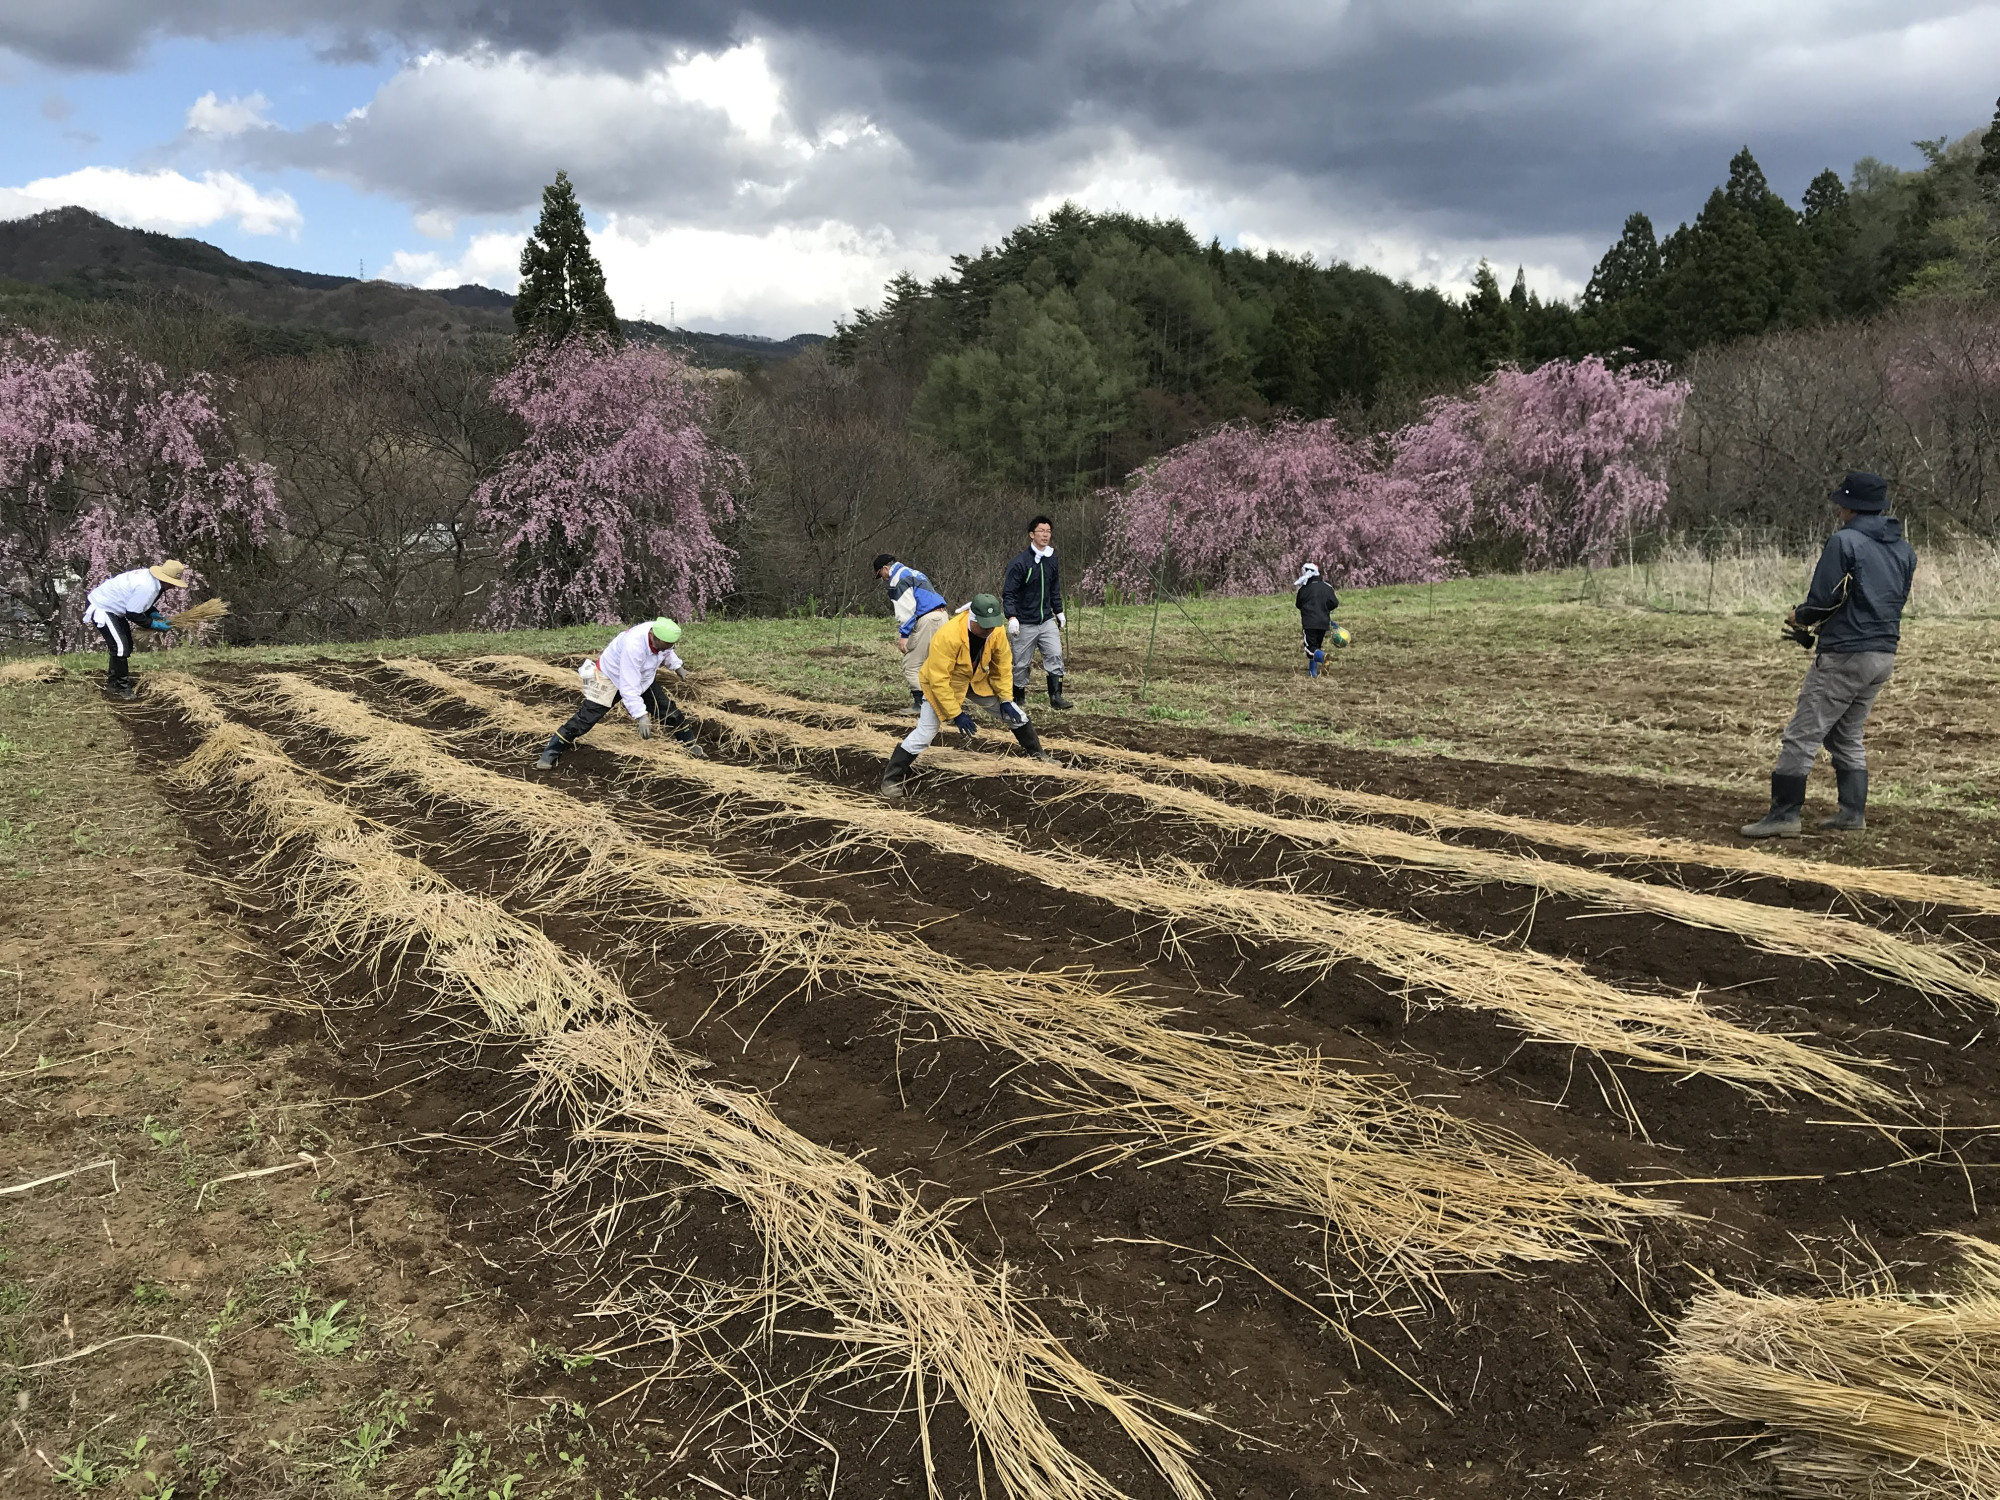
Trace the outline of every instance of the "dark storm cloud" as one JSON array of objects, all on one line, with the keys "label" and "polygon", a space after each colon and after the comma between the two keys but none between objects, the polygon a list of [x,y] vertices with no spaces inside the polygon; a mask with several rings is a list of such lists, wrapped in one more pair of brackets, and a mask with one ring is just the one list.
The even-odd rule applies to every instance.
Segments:
[{"label": "dark storm cloud", "polygon": [[[877,121],[900,145],[907,189],[948,196],[1015,174],[1020,152],[1073,161],[1083,139],[1124,134],[1192,182],[1240,192],[1266,182],[1457,235],[1607,237],[1629,209],[1647,207],[1667,225],[1693,211],[1739,145],[1752,144],[1778,187],[1794,197],[1813,171],[1867,154],[1907,155],[1906,141],[1979,124],[2000,79],[2000,9],[1945,0],[1684,0],[1683,5],[1498,3],[1488,0],[1184,3],[1149,0],[947,5],[910,0],[767,0],[753,10],[722,3],[652,4],[639,0],[341,0],[3,0],[0,45],[71,66],[129,64],[153,36],[293,32],[350,51],[389,38],[402,48],[523,53],[614,73],[642,73],[675,46],[709,50],[761,36],[799,128],[858,113]],[[383,119],[361,132],[328,129],[258,146],[404,194],[480,211],[522,203],[544,164],[497,162],[469,180],[444,161],[430,183]],[[716,202],[742,167],[728,142],[689,122],[681,159],[656,173],[657,185]]]}]

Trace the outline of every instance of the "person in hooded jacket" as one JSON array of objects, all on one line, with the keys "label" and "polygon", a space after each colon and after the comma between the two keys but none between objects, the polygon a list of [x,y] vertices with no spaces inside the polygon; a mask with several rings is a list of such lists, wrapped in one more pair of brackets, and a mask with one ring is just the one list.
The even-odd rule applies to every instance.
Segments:
[{"label": "person in hooded jacket", "polygon": [[877,554],[870,567],[887,585],[898,628],[897,645],[904,658],[903,674],[912,699],[911,713],[921,714],[924,697],[919,675],[935,633],[950,615],[948,604],[925,574],[900,561],[891,553]]},{"label": "person in hooded jacket", "polygon": [[1300,577],[1295,581],[1295,603],[1300,613],[1304,648],[1309,676],[1317,677],[1324,662],[1324,640],[1333,623],[1332,611],[1338,608],[1338,594],[1323,577],[1316,564],[1308,562],[1303,565]]},{"label": "person in hooded jacket", "polygon": [[1789,612],[1786,625],[1797,631],[1817,627],[1816,650],[1771,778],[1771,807],[1764,817],[1739,831],[1749,838],[1798,836],[1809,773],[1824,743],[1835,770],[1839,811],[1817,825],[1823,830],[1846,831],[1864,829],[1868,778],[1862,731],[1876,698],[1894,671],[1901,616],[1909,595],[1917,555],[1904,539],[1901,521],[1888,515],[1888,483],[1879,475],[1851,470],[1829,498],[1839,508],[1840,526],[1824,546],[1805,601]]}]

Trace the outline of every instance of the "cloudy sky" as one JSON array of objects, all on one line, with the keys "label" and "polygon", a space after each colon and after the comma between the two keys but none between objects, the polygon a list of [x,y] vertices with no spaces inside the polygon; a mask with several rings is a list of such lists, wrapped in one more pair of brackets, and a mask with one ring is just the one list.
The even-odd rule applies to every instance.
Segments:
[{"label": "cloudy sky", "polygon": [[1746,142],[1789,198],[1817,171],[1871,154],[1903,166],[1920,160],[1910,141],[1984,127],[2000,90],[2000,5],[1933,0],[1181,0],[775,0],[756,9],[707,0],[0,0],[0,218],[74,201],[126,223],[198,236],[255,259],[434,286],[477,280],[507,290],[543,184],[565,167],[578,187],[620,311],[709,330],[822,331],[901,268],[926,275],[1067,197],[1097,208],[1184,217],[1200,236],[1363,263],[1422,282],[1460,287],[1482,254],[1549,294],[1575,293],[1627,212],[1644,207],[1664,229],[1690,215]]}]

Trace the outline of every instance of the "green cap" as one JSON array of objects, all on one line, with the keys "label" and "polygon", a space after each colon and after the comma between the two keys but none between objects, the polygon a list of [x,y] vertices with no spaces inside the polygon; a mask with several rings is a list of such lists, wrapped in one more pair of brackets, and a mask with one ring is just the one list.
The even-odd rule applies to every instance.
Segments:
[{"label": "green cap", "polygon": [[989,592],[972,596],[969,605],[972,621],[983,628],[991,629],[1004,625],[1005,618],[1000,600]]},{"label": "green cap", "polygon": [[682,631],[680,626],[672,618],[663,616],[652,621],[651,634],[665,644],[672,645],[680,639]]}]

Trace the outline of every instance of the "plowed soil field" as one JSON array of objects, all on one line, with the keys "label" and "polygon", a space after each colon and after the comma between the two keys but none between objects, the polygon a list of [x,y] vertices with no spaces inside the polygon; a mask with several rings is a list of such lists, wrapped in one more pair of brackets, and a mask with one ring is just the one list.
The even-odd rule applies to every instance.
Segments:
[{"label": "plowed soil field", "polygon": [[[503,661],[386,663],[156,677],[126,717],[142,773],[157,778],[269,956],[313,985],[317,1006],[272,1011],[268,1038],[385,1139],[426,1136],[420,1180],[448,1197],[492,1295],[594,1350],[592,1405],[621,1459],[603,1494],[1154,1496],[1723,1495],[1755,1476],[1758,1428],[1680,1421],[1658,1361],[1691,1298],[1713,1285],[1811,1290],[1836,1266],[1897,1262],[1918,1286],[1944,1256],[1936,1231],[1994,1232],[1996,983],[1983,967],[2000,935],[2000,892],[1869,889],[1848,866],[1757,868],[1688,846],[1647,858],[1532,829],[1424,814],[1491,807],[1596,834],[1656,812],[1608,778],[1348,755],[1315,763],[1260,741],[1148,737],[1152,759],[1116,756],[1131,731],[1082,717],[1049,726],[1058,765],[1037,768],[998,735],[927,752],[902,804],[875,795],[895,721],[809,707],[704,675],[687,696],[709,760],[636,736],[617,713],[549,774],[531,769],[538,742],[575,704],[561,673]],[[588,1004],[539,992],[528,937],[546,939]],[[1309,786],[1410,800],[1341,812]],[[439,914],[460,899],[490,925],[476,943]],[[1277,766],[1296,780],[1259,783],[1228,770]]]}]

